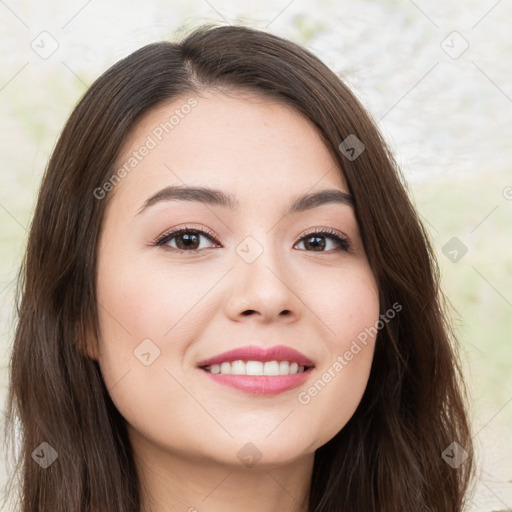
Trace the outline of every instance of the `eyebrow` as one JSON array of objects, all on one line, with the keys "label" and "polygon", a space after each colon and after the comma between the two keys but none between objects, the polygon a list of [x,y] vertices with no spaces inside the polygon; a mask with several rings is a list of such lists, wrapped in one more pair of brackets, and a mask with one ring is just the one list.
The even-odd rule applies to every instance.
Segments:
[{"label": "eyebrow", "polygon": [[[222,207],[234,210],[238,210],[240,205],[239,201],[231,194],[226,193],[221,190],[200,186],[168,186],[158,191],[146,200],[137,213],[137,215],[141,213],[148,208],[162,201],[171,201],[175,200],[196,202],[212,206]],[[289,206],[284,216],[287,216],[302,212],[330,203],[337,203],[354,207],[354,201],[351,195],[336,189],[326,189],[321,191],[313,193],[308,193],[295,198]]]}]

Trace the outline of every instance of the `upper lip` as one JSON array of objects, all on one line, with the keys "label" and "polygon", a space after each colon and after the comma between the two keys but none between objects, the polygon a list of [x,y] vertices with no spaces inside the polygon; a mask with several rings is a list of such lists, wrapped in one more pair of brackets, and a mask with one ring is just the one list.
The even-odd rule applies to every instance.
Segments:
[{"label": "upper lip", "polygon": [[314,366],[314,363],[307,357],[299,351],[283,345],[279,345],[272,347],[266,349],[255,345],[248,346],[228,351],[207,359],[198,362],[198,367],[210,366],[215,364],[219,364],[225,362],[230,362],[238,360],[249,361],[255,361],[266,362],[275,360],[280,361],[296,362],[301,366]]}]

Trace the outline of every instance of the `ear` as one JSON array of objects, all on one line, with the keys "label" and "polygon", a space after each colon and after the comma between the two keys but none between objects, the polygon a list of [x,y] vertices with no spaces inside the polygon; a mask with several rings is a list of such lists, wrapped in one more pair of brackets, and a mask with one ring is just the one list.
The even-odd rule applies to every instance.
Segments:
[{"label": "ear", "polygon": [[96,338],[92,339],[87,339],[85,342],[85,352],[86,356],[90,358],[99,362],[100,355],[99,352],[98,346],[98,342]]},{"label": "ear", "polygon": [[97,336],[92,332],[92,329],[79,326],[76,326],[76,333],[75,341],[78,351],[87,358],[94,360],[99,361],[100,355],[99,344]]}]

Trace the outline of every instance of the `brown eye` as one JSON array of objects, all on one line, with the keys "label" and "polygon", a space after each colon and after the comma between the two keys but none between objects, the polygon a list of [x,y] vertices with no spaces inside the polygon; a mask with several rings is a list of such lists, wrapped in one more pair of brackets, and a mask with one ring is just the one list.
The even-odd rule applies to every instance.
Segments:
[{"label": "brown eye", "polygon": [[[350,246],[347,238],[343,237],[335,231],[329,230],[324,230],[308,233],[307,235],[303,236],[300,242],[304,244],[306,250],[316,252],[327,252],[336,248],[348,251]],[[330,240],[334,241],[329,244],[327,240]]]},{"label": "brown eye", "polygon": [[[156,241],[154,245],[160,246],[164,246],[184,252],[195,252],[203,249],[206,247],[200,247],[202,238],[212,241],[215,247],[216,243],[213,236],[199,229],[182,228],[165,234],[161,238]],[[174,240],[175,245],[171,245]]]}]

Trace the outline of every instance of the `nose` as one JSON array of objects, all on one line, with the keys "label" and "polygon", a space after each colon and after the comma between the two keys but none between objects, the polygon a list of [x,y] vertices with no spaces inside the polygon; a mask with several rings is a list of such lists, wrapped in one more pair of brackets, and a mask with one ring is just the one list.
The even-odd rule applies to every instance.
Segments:
[{"label": "nose", "polygon": [[[249,257],[242,249],[234,254],[234,268],[230,275],[231,282],[226,303],[226,316],[235,321],[242,321],[247,317],[254,317],[261,323],[270,323],[279,319],[282,322],[289,323],[299,320],[301,302],[294,287],[297,283],[297,276],[293,276],[282,255],[267,244],[263,250],[249,243],[248,248],[254,253]],[[253,259],[258,252],[262,252]]]}]

